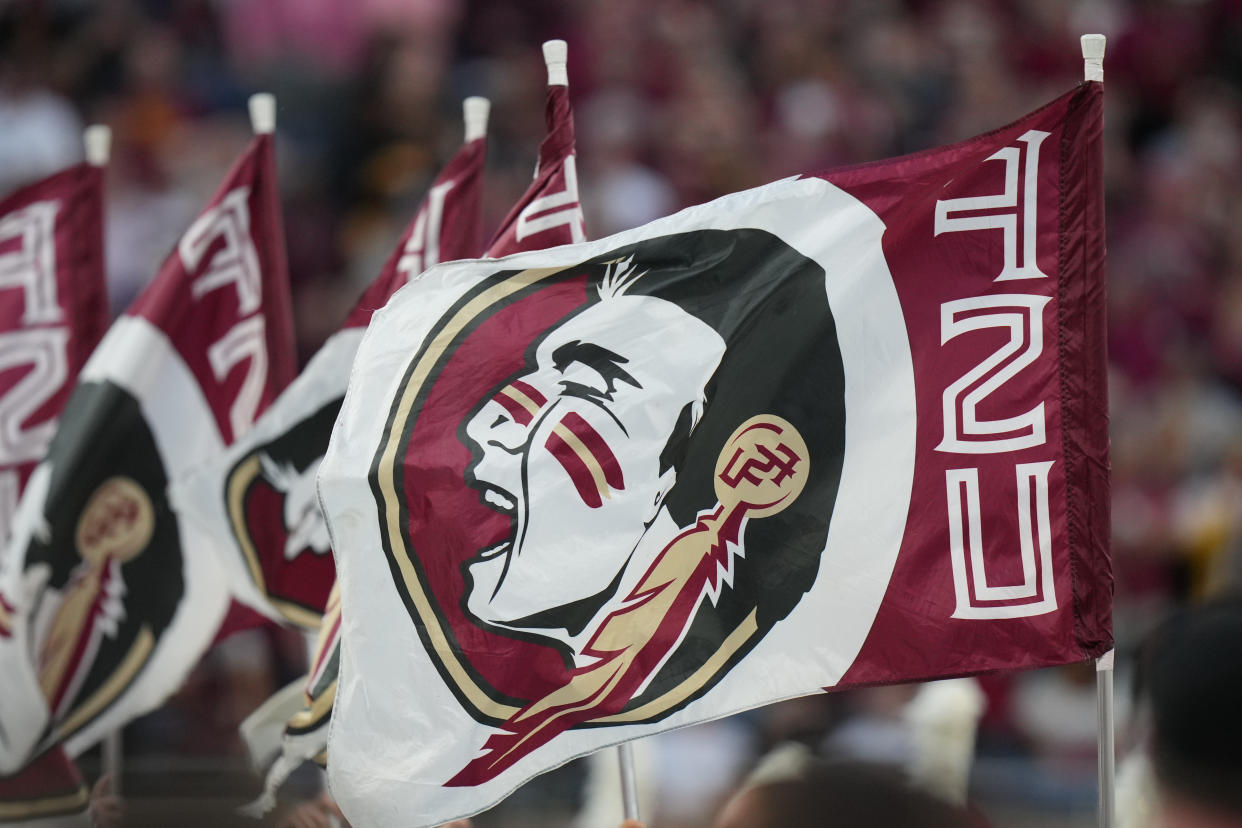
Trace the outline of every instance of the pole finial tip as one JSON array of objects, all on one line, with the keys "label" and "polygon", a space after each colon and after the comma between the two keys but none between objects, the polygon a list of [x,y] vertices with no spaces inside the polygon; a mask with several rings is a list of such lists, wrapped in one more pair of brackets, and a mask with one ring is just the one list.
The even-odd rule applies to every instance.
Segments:
[{"label": "pole finial tip", "polygon": [[276,120],[276,104],[274,95],[270,93],[256,93],[249,98],[248,105],[252,129],[256,135],[269,134],[275,132]]},{"label": "pole finial tip", "polygon": [[1106,46],[1106,37],[1102,34],[1085,34],[1080,37],[1081,50],[1084,61],[1084,80],[1089,81],[1103,82],[1103,62]]},{"label": "pole finial tip", "polygon": [[107,165],[110,155],[112,133],[110,127],[100,124],[96,124],[87,127],[84,131],[83,136],[86,161],[93,166],[100,167]]},{"label": "pole finial tip", "polygon": [[567,44],[565,40],[556,39],[544,42],[542,48],[545,62],[548,72],[548,86],[554,86],[559,85],[568,87],[568,80],[566,68],[567,56]]},{"label": "pole finial tip", "polygon": [[479,138],[485,137],[490,113],[490,100],[485,97],[477,96],[466,97],[463,103],[463,113],[465,128],[465,141],[469,142]]}]

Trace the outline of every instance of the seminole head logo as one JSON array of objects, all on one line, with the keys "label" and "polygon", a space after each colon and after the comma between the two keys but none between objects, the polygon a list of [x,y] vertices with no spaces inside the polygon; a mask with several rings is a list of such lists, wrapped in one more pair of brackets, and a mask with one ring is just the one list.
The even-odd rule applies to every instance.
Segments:
[{"label": "seminole head logo", "polygon": [[398,584],[428,652],[468,713],[497,728],[475,760],[452,775],[449,785],[480,785],[568,729],[657,721],[708,692],[792,609],[815,581],[840,477],[844,437],[843,371],[821,269],[769,234],[758,231],[700,231],[641,243],[563,271],[508,273],[442,320],[442,327],[412,363],[371,479],[387,516],[382,534]]},{"label": "seminole head logo", "polygon": [[335,579],[329,534],[318,503],[314,480],[341,401],[338,397],[327,402],[302,420],[290,423],[272,439],[252,445],[231,467],[224,478],[223,495],[229,525],[250,577],[269,602],[285,619],[309,629],[318,629],[321,612]]},{"label": "seminole head logo", "polygon": [[101,483],[90,496],[78,519],[74,535],[76,548],[81,560],[64,592],[62,601],[51,623],[39,662],[40,683],[53,714],[62,714],[71,698],[71,687],[82,682],[91,661],[83,655],[100,635],[115,636],[118,624],[125,614],[123,598],[127,589],[122,573],[122,566],[144,553],[151,541],[155,527],[155,511],[151,499],[140,483],[129,477],[115,475]]}]

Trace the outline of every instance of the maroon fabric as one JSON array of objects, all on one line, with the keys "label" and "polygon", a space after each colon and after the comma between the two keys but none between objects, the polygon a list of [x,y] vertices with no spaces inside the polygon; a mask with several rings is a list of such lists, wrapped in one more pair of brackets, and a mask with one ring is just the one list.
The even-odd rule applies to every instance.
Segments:
[{"label": "maroon fabric", "polygon": [[[1113,577],[1111,572],[1109,446],[1104,210],[1102,167],[1103,90],[1099,83],[1090,83],[1072,101],[1062,148],[1066,187],[1062,202],[1060,304],[1062,358],[1071,369],[1063,372],[1062,398],[1066,414],[1063,435],[1068,473],[1072,481],[1068,509],[1074,595],[1077,613],[1075,634],[1081,646],[1092,655],[1112,647],[1111,604]],[[1067,219],[1076,215],[1082,218],[1081,225]]]},{"label": "maroon fabric", "polygon": [[11,776],[0,776],[0,808],[13,818],[0,817],[0,824],[15,822],[20,823],[42,817],[80,813],[84,822],[89,803],[89,796],[82,775],[61,746],[56,745],[34,760],[19,773]]},{"label": "maroon fabric", "polygon": [[[1105,368],[1103,202],[1100,169],[1101,85],[1086,83],[1025,118],[978,138],[910,156],[821,174],[872,208],[885,223],[884,251],[902,305],[913,356],[919,421],[912,497],[902,547],[882,605],[863,648],[839,686],[931,679],[1004,668],[1029,668],[1097,657],[1112,647],[1111,611],[1112,581],[1109,541],[1107,386]],[[1060,603],[1054,610],[1015,617],[962,618],[951,564],[949,474],[977,474],[984,575],[989,586],[1021,584],[1018,464],[1046,464],[1052,569]],[[1042,303],[1042,349],[1007,382],[982,393],[979,386],[1019,359],[1012,356],[950,398],[957,412],[971,391],[981,393],[976,414],[981,421],[1003,420],[1043,405],[1046,440],[1004,452],[945,446],[945,390],[1000,349],[1015,344],[999,322],[948,336],[946,313],[977,296],[985,312],[1000,313],[1027,302]],[[978,208],[947,214],[956,219],[1008,213],[1014,215],[1019,263],[1024,264],[1029,145],[1021,140],[1031,130],[1049,133],[1040,146],[1036,171],[1035,262],[1042,274],[997,280],[1005,267],[1005,244],[1000,227],[935,232],[937,201],[1002,194],[1007,163],[995,153],[1018,147],[1017,205],[1008,209]],[[971,600],[988,612],[1044,597],[1042,586],[1032,599]],[[1021,341],[1031,351],[1033,331],[1022,330]]]},{"label": "maroon fabric", "polygon": [[[544,249],[585,239],[577,187],[574,120],[567,86],[549,86],[545,114],[547,133],[540,146],[535,179],[501,224],[487,247],[487,257],[499,257],[525,251]],[[534,229],[545,225],[545,229]]]},{"label": "maroon fabric", "polygon": [[[55,422],[71,392],[76,376],[108,326],[108,314],[103,255],[103,172],[85,162],[23,188],[0,202],[0,308],[0,352],[31,354],[0,359],[0,409],[15,422],[0,422],[0,428],[18,439],[0,441],[0,476],[15,481],[16,486],[5,485],[4,496],[14,497],[20,493],[48,445]],[[39,369],[31,358],[47,349],[60,370],[49,374],[47,362]],[[7,536],[9,513],[1,515],[0,535]]]},{"label": "maroon fabric", "polygon": [[[85,162],[25,187],[0,202],[0,257],[8,267],[0,268],[10,280],[0,287],[0,349],[8,350],[4,342],[44,343],[54,348],[64,370],[58,381],[31,383],[39,372],[30,360],[5,360],[0,367],[0,405],[16,419],[19,452],[0,451],[0,477],[9,478],[4,495],[16,498],[24,488],[52,433],[49,427],[41,437],[30,434],[42,425],[54,423],[67,401],[79,372],[108,325],[103,243],[103,171]],[[60,746],[55,746],[16,775],[0,778],[0,806],[23,819],[38,813],[72,813],[86,810],[86,791],[79,771]],[[0,534],[8,537],[10,512],[5,512]],[[4,508],[16,506],[15,499]]]},{"label": "maroon fabric", "polygon": [[[479,138],[465,144],[435,180],[416,214],[380,273],[364,293],[342,327],[367,327],[374,311],[386,304],[393,293],[432,264],[479,256],[482,249],[482,177],[486,153],[486,138]],[[439,252],[433,255],[433,238]]]},{"label": "maroon fabric", "polygon": [[[396,291],[436,262],[476,257],[481,253],[482,237],[481,186],[486,153],[486,138],[478,138],[463,145],[436,179],[380,273],[363,294],[341,328],[365,328],[376,310],[382,307]],[[291,559],[284,553],[289,534],[283,515],[285,492],[278,491],[260,477],[247,491],[245,514],[249,516],[248,530],[263,569],[264,588],[268,595],[317,613],[322,611],[336,575],[332,555],[305,553]],[[305,417],[315,422],[295,439],[303,440],[313,455],[321,456],[329,440],[335,409],[326,418],[320,409],[322,398],[306,404]],[[216,639],[220,640],[235,632],[265,623],[264,617],[234,601]],[[343,396],[347,376],[321,378],[328,387],[338,383]],[[309,371],[323,370],[312,361]]]},{"label": "maroon fabric", "polygon": [[[231,411],[251,368],[250,360],[242,358],[220,379],[210,363],[209,350],[240,323],[261,318],[267,359],[266,374],[254,417],[263,411],[296,374],[296,363],[284,236],[277,185],[272,135],[256,136],[172,254],[165,260],[156,277],[126,312],[144,318],[162,329],[201,385],[226,445],[241,435],[233,428]],[[234,194],[245,188],[244,211],[235,208],[243,201]],[[232,268],[243,268],[242,277],[232,279]]]}]

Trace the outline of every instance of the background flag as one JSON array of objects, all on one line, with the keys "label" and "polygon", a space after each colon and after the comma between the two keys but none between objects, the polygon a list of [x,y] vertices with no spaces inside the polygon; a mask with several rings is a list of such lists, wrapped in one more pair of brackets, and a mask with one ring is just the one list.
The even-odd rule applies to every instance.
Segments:
[{"label": "background flag", "polygon": [[174,483],[171,496],[178,512],[189,517],[224,553],[224,568],[235,598],[270,618],[316,629],[335,576],[327,530],[318,507],[314,479],[345,391],[356,350],[373,312],[386,303],[391,295],[430,265],[447,260],[476,257],[481,251],[481,189],[486,150],[487,100],[475,97],[466,101],[467,140],[433,184],[377,279],[368,287],[342,327],[325,342],[303,371],[242,440]]},{"label": "background flag", "polygon": [[[7,413],[8,422],[0,423],[0,538],[7,540],[21,492],[52,438],[58,418],[81,368],[108,326],[108,308],[103,261],[103,170],[94,164],[82,163],[24,188],[0,202],[0,409]],[[87,792],[81,774],[57,744],[16,775],[0,777],[0,824],[41,825],[51,820],[86,825]],[[8,606],[0,595],[0,637],[9,634]]]},{"label": "background flag", "polygon": [[1013,124],[956,145],[824,175],[793,178],[733,195],[607,239],[489,261],[439,265],[373,317],[319,477],[320,497],[335,541],[342,602],[340,667],[329,752],[331,790],[352,822],[377,826],[436,825],[489,807],[530,776],[610,744],[831,687],[1060,664],[1099,656],[1111,647],[1099,84],[1086,84]]},{"label": "background flag", "polygon": [[[578,199],[574,165],[573,114],[568,101],[567,76],[565,71],[566,47],[563,41],[548,41],[543,48],[549,83],[548,102],[546,112],[547,134],[541,145],[535,181],[503,222],[487,252],[488,257],[499,257],[526,250],[571,243],[586,238],[582,214]],[[339,597],[323,619],[310,673],[304,682],[304,703],[284,726],[280,752],[267,776],[264,797],[255,803],[257,812],[272,808],[277,788],[299,763],[312,759],[324,764],[327,757],[328,734],[339,675],[341,634]],[[242,728],[254,763],[262,767],[273,754],[271,717],[286,709],[275,697],[269,705],[255,713]],[[548,219],[538,231],[518,231],[519,225],[525,227],[535,215],[558,215],[555,221]]]},{"label": "background flag", "polygon": [[582,210],[579,202],[573,113],[569,98],[566,66],[567,46],[564,40],[550,40],[542,45],[548,73],[548,88],[545,118],[547,133],[541,143],[533,182],[502,223],[487,247],[487,256],[495,258],[517,252],[544,249],[558,245],[584,241],[586,237]]},{"label": "background flag", "polygon": [[65,742],[72,754],[161,702],[177,687],[210,642],[229,602],[224,580],[209,540],[178,520],[167,499],[167,482],[215,456],[247,429],[292,377],[294,366],[291,313],[270,127],[256,137],[147,288],[109,331],[84,368],[44,462],[36,469],[20,505],[0,589],[15,618],[10,636],[0,643],[7,692],[0,698],[0,768],[19,768],[46,745]]},{"label": "background flag", "polygon": [[335,686],[337,633],[332,617],[339,621],[339,602],[328,601],[336,576],[326,529],[313,482],[343,398],[357,347],[374,311],[425,268],[441,261],[476,257],[482,247],[481,208],[489,101],[475,97],[463,102],[466,141],[435,181],[380,274],[359,300],[340,331],[332,335],[249,434],[219,458],[187,475],[172,488],[176,510],[196,521],[226,555],[224,565],[235,597],[271,618],[322,631],[309,677],[277,694],[244,722],[241,730],[256,767],[267,768],[267,796],[255,805],[261,813],[273,806],[275,791],[297,764],[324,754]]},{"label": "background flag", "polygon": [[6,421],[0,423],[0,532],[7,538],[19,496],[37,463],[43,458],[76,376],[108,326],[108,307],[103,266],[103,171],[98,167],[84,162],[29,186],[0,201],[0,405]]},{"label": "background flag", "polygon": [[[319,639],[309,675],[299,687],[286,688],[248,718],[241,729],[255,766],[269,767],[264,796],[255,803],[254,811],[262,813],[274,806],[276,790],[299,764],[310,759],[325,763],[328,734],[339,669],[340,613],[338,599],[321,622]],[[539,166],[545,173],[560,168],[573,157],[573,115],[568,103],[564,43],[554,40],[543,48],[549,76],[548,133],[541,145]],[[564,176],[539,175],[503,223],[487,255],[497,257],[520,251],[515,228],[522,216],[539,212],[544,194],[564,191]],[[347,359],[351,363],[364,328],[375,309],[384,305],[404,280],[392,275],[402,262],[409,262],[414,244],[404,239],[384,271],[350,318],[359,322],[359,329],[353,333]],[[552,246],[571,242],[585,233],[573,178],[573,203],[568,205],[571,221],[553,224],[534,236],[533,242]],[[439,198],[463,198],[461,187],[447,185],[457,164],[456,158],[433,187],[426,203],[410,228],[408,240],[421,238],[422,217],[438,191],[448,194]],[[219,472],[192,477],[195,490],[184,488],[186,508],[219,500],[220,484],[204,483],[209,479],[221,480]],[[267,423],[284,412],[284,399],[292,397],[312,370],[310,365],[259,425],[248,444],[267,434]],[[441,227],[446,235],[440,250],[459,248],[451,224],[459,220],[471,227],[465,218],[453,219],[447,209]],[[344,394],[347,369],[336,372],[340,386],[332,408],[333,421]],[[330,435],[330,425],[322,430],[322,441],[311,441],[322,447],[313,464],[316,471]],[[467,139],[472,135],[470,106],[466,103]],[[233,466],[245,455],[235,448],[228,465]],[[438,260],[428,256],[413,263],[429,267]],[[288,418],[283,418],[279,433],[286,433]],[[465,258],[474,254],[460,252],[450,258]],[[479,221],[476,191],[474,221]],[[315,406],[303,403],[300,408],[307,412]],[[486,124],[480,124],[476,131],[482,135]],[[481,158],[475,183],[481,178]],[[274,512],[269,509],[267,518],[272,521]],[[274,549],[268,556],[277,561]]]}]

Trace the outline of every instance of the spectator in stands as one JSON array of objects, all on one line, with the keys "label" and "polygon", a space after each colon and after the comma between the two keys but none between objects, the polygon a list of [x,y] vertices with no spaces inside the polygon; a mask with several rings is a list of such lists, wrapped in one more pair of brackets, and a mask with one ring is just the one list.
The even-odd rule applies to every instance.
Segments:
[{"label": "spectator in stands", "polygon": [[1154,632],[1146,645],[1140,661],[1139,692],[1149,706],[1150,722],[1149,752],[1163,824],[1169,828],[1214,828],[1242,824],[1242,750],[1238,750],[1242,731],[1242,663],[1236,656],[1242,651],[1242,600],[1231,597],[1179,613]]}]

